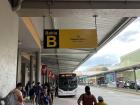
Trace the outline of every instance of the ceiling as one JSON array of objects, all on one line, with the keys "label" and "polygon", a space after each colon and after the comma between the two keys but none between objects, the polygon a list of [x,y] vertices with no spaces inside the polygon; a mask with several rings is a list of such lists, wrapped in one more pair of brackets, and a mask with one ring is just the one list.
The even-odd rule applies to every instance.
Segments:
[{"label": "ceiling", "polygon": [[106,8],[111,9],[127,9],[127,8],[131,9],[135,9],[139,8],[140,4],[139,3],[140,0],[21,0],[23,1],[22,4],[22,8],[30,8],[43,9],[47,9],[45,8],[50,9],[48,8],[57,9],[108,9]]},{"label": "ceiling", "polygon": [[[17,14],[22,17],[23,16],[30,16],[40,36],[40,39],[43,43],[43,29],[92,29],[97,28],[98,46],[97,48],[91,48],[93,49],[88,48],[82,49],[84,48],[74,49],[41,49],[42,61],[42,63],[47,64],[48,68],[54,72],[56,73],[63,72],[71,72],[75,70],[90,57],[94,54],[120,32],[133,21],[136,19],[136,16],[140,15],[140,10],[137,8],[132,9],[132,7],[127,6],[127,9],[115,9],[115,8],[111,6],[107,9],[107,4],[102,1],[107,1],[105,0],[98,0],[98,2],[95,0],[92,2],[92,0],[52,0],[54,1],[50,0],[51,4],[48,9],[48,6],[43,7],[43,3],[48,3],[47,0],[24,0],[21,5],[21,9],[17,11]],[[22,40],[22,45],[21,43],[20,48],[23,50],[21,51],[32,52],[40,50],[37,47],[29,32],[26,28],[22,21],[23,20],[20,20],[19,31],[19,39]],[[111,4],[117,3],[116,6],[120,3],[126,3],[128,6],[130,2],[131,1],[132,4],[137,3],[137,5],[140,5],[139,0],[132,2],[133,0],[116,0],[119,1],[113,0],[108,0],[108,3],[113,3]],[[70,3],[78,3],[77,8],[73,8],[67,7],[67,9],[60,8],[60,3],[66,3],[67,5],[68,1]],[[84,9],[86,5],[86,3],[94,3],[98,3],[99,6],[95,8],[88,7],[88,9]],[[81,6],[83,2],[83,8],[79,6],[80,4]],[[105,8],[101,9],[101,4]],[[94,16],[94,15],[97,15],[96,20]],[[43,17],[45,17],[45,21],[44,22]]]}]

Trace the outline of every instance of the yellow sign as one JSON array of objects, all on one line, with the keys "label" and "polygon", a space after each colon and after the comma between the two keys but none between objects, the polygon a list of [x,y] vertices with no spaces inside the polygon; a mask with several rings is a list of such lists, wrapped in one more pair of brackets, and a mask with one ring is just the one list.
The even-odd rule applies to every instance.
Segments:
[{"label": "yellow sign", "polygon": [[59,30],[59,44],[60,48],[96,48],[97,46],[97,34],[95,29],[61,29],[63,30]]},{"label": "yellow sign", "polygon": [[60,30],[45,30],[44,33],[45,37],[44,35],[45,40],[44,38],[44,43],[45,47],[43,48],[96,48],[98,44],[97,43],[97,34],[96,29],[62,29]]}]

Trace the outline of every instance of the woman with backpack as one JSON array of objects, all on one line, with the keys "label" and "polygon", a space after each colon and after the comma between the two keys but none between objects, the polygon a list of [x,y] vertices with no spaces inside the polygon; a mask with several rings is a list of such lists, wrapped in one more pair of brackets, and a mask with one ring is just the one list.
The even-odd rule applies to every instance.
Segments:
[{"label": "woman with backpack", "polygon": [[52,101],[50,93],[48,92],[48,88],[46,87],[44,87],[43,92],[41,94],[41,105],[52,105]]},{"label": "woman with backpack", "polygon": [[[77,102],[79,104],[77,105],[81,105],[80,104],[82,100],[82,105],[95,105],[97,104],[97,101],[94,95],[92,95],[90,91],[90,87],[88,86],[86,86],[85,89],[85,93],[80,95],[80,96]],[[95,104],[93,104],[93,103],[94,103]]]}]

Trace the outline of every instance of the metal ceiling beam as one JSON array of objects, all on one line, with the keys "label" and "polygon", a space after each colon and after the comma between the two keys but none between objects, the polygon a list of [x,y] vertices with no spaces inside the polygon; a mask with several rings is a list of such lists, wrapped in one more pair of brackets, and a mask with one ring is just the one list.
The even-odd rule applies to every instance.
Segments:
[{"label": "metal ceiling beam", "polygon": [[48,64],[47,67],[53,67],[57,68],[59,66],[57,65],[52,65]]},{"label": "metal ceiling beam", "polygon": [[64,70],[59,70],[62,72],[73,72],[75,70],[68,70],[70,71]]},{"label": "metal ceiling beam", "polygon": [[[95,49],[93,48],[88,48],[88,49],[84,48],[66,48],[68,49],[64,49],[67,51],[73,51],[71,50],[78,52],[76,51],[85,52],[89,52],[89,49],[91,50],[91,49]],[[63,51],[63,49],[60,49],[60,52]]]},{"label": "metal ceiling beam", "polygon": [[50,62],[46,61],[41,61],[45,64],[50,65],[56,65],[57,64],[56,60],[55,62],[52,62],[48,61]]},{"label": "metal ceiling beam", "polygon": [[71,64],[76,65],[80,62],[67,61],[61,61],[60,59],[59,63],[62,64]]},{"label": "metal ceiling beam", "polygon": [[95,48],[91,49],[92,48],[88,49],[90,48],[86,49],[79,48],[77,49],[73,49],[71,50],[76,50],[88,52],[91,50],[95,50],[93,49]]},{"label": "metal ceiling beam", "polygon": [[76,67],[74,66],[70,66],[72,67],[66,66],[58,66],[61,68],[71,68],[72,69]]},{"label": "metal ceiling beam", "polygon": [[[78,65],[68,64],[62,64],[61,62],[60,66],[73,66],[71,67],[76,66]],[[56,66],[57,64],[58,63],[51,64],[53,63],[45,63],[46,65],[51,66]]]},{"label": "metal ceiling beam", "polygon": [[[60,70],[60,71],[64,70],[68,71],[69,70],[73,70],[75,69],[67,68],[60,68]],[[52,68],[48,68],[50,69],[54,71],[55,71],[59,70],[58,68],[56,68],[50,67]]]},{"label": "metal ceiling beam", "polygon": [[[74,68],[61,68],[53,67],[49,67],[47,68],[53,71],[57,71],[58,74],[58,70],[75,70]],[[59,71],[59,72],[60,72],[61,71]]]},{"label": "metal ceiling beam", "polygon": [[57,59],[42,59],[42,61],[47,62],[57,62]]},{"label": "metal ceiling beam", "polygon": [[74,55],[87,54],[94,54],[90,52],[79,52],[77,53],[43,53],[40,55]]},{"label": "metal ceiling beam", "polygon": [[54,1],[49,4],[48,5],[48,0],[24,0],[24,2],[22,4],[22,8],[25,9],[29,8],[40,9],[50,9],[48,8],[55,9],[140,9],[140,1],[129,1],[125,0],[121,1],[111,1],[107,0],[107,1],[89,0],[80,0],[82,1],[78,0],[79,1],[69,0],[70,1],[66,0],[51,0]]},{"label": "metal ceiling beam", "polygon": [[69,59],[74,60],[81,61],[81,59],[74,58],[70,57],[66,57],[62,56],[64,58],[59,57],[59,58],[47,56],[43,56],[42,59],[44,58],[49,59],[58,59],[62,60],[60,59],[64,60],[67,59],[65,60]]},{"label": "metal ceiling beam", "polygon": [[76,62],[80,62],[82,59],[68,58],[62,58],[56,57],[58,58],[52,57],[46,57],[41,59],[53,59],[65,61],[71,61]]},{"label": "metal ceiling beam", "polygon": [[[63,69],[63,68],[66,69],[64,68],[74,69],[75,67],[76,66],[71,67],[67,66],[58,66]],[[58,68],[56,67],[52,65],[53,66],[48,66],[48,68]]]}]

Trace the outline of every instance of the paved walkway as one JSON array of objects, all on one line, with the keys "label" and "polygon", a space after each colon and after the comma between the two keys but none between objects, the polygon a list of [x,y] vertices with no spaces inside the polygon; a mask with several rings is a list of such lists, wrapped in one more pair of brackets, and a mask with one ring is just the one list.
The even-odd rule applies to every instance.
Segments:
[{"label": "paved walkway", "polygon": [[[114,92],[113,91],[122,92],[122,95],[123,93],[131,93],[128,95],[128,94],[126,95],[126,97],[129,97],[129,95],[131,96],[132,93],[133,95],[140,95],[140,91],[137,91],[133,89],[125,89],[125,88],[106,88],[106,87],[95,87],[93,86],[93,88],[94,88],[93,91],[94,92],[94,89],[96,90],[97,89],[100,90],[100,88],[103,88],[103,90],[111,90],[110,95],[112,93],[114,94]],[[57,97],[54,97],[54,102],[53,105],[66,105],[66,104],[69,105],[69,103],[67,103],[69,100],[65,98],[64,100],[63,98],[57,98]],[[31,105],[31,103],[27,103],[25,105]],[[77,105],[77,104],[72,104],[72,105]],[[76,102],[76,100],[72,100]],[[138,101],[135,99],[136,101]],[[82,90],[82,91],[84,91]],[[91,86],[92,87],[92,86]],[[98,88],[99,88],[99,89]],[[80,91],[81,92],[81,91]],[[109,93],[108,93],[109,94]],[[120,94],[120,93],[119,93]],[[71,102],[70,102],[71,103]]]},{"label": "paved walkway", "polygon": [[[54,97],[54,101],[53,105],[58,105],[58,103],[61,105],[61,102],[59,102],[57,97]],[[25,105],[31,105],[31,102],[26,102]]]},{"label": "paved walkway", "polygon": [[117,91],[127,93],[138,95],[140,95],[140,90],[137,91],[134,89],[121,88],[117,88],[105,87],[97,87],[100,88],[104,88],[104,89]]}]

